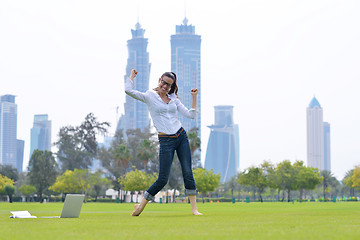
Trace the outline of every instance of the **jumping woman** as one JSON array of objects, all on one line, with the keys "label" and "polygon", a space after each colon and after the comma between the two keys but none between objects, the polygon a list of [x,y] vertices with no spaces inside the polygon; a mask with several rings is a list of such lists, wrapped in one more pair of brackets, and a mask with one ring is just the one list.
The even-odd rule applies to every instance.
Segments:
[{"label": "jumping woman", "polygon": [[177,95],[178,90],[177,83],[177,79],[175,73],[171,72],[166,72],[159,78],[158,85],[155,89],[149,90],[144,93],[133,89],[133,81],[137,74],[136,70],[132,69],[130,76],[125,79],[125,91],[129,96],[146,103],[155,127],[158,133],[158,137],[160,146],[159,157],[159,172],[158,179],[152,184],[148,190],[144,192],[144,196],[140,204],[136,204],[131,216],[139,216],[149,201],[153,200],[155,195],[167,184],[175,151],[179,159],[183,176],[185,188],[185,193],[189,198],[193,215],[203,215],[197,210],[196,199],[196,186],[192,171],[191,162],[191,156],[190,147],[187,134],[177,117],[178,112],[189,118],[195,118],[197,111],[196,109],[198,89],[195,88],[191,90],[192,100],[192,104],[191,109],[186,108],[181,102]]}]

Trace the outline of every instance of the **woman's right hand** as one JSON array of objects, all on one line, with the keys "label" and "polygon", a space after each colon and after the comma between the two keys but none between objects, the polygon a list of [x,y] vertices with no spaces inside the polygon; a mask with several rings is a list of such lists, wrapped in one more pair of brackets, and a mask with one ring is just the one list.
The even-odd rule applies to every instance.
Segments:
[{"label": "woman's right hand", "polygon": [[138,72],[134,69],[131,70],[130,79],[133,80],[135,78]]}]

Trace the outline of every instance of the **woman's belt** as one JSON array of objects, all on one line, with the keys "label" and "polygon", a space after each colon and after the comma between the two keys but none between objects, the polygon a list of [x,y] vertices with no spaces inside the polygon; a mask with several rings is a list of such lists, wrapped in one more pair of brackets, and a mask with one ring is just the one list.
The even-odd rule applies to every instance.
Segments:
[{"label": "woman's belt", "polygon": [[178,138],[180,134],[184,131],[184,128],[182,127],[176,132],[178,133],[172,134],[167,134],[160,132],[158,133],[158,137],[165,137],[174,138]]}]

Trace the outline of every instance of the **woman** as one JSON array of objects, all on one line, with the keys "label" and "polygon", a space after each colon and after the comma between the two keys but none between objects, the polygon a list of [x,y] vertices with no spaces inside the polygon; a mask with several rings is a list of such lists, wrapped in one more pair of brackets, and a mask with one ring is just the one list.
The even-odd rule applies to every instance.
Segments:
[{"label": "woman", "polygon": [[197,211],[196,201],[196,187],[191,166],[191,155],[189,143],[187,135],[180,122],[177,118],[178,111],[188,118],[195,118],[196,114],[196,106],[198,90],[196,88],[191,90],[192,100],[192,106],[190,110],[185,107],[180,101],[177,96],[178,89],[176,80],[177,81],[175,73],[169,72],[164,73],[159,80],[158,87],[153,90],[149,90],[144,93],[133,89],[133,81],[137,74],[137,70],[133,69],[130,76],[125,79],[125,92],[130,96],[147,104],[151,116],[155,127],[157,131],[160,145],[159,158],[160,163],[159,168],[159,174],[158,178],[146,192],[145,190],[144,197],[140,204],[135,204],[132,216],[139,216],[144,209],[147,203],[167,184],[174,155],[175,150],[179,159],[181,165],[185,188],[185,194],[189,196],[193,215],[203,215]]}]

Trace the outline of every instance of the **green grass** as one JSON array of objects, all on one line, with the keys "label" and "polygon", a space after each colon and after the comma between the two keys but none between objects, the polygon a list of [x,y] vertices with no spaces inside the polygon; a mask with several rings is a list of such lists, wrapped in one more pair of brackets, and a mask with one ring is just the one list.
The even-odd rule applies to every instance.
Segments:
[{"label": "green grass", "polygon": [[100,203],[87,203],[83,205],[80,218],[72,219],[10,219],[10,211],[27,210],[34,216],[45,216],[60,215],[63,203],[49,203],[45,204],[35,203],[8,203],[0,202],[0,239],[271,239],[360,239],[360,202],[326,203],[226,203],[198,203],[198,207],[203,216],[192,216],[189,204],[184,203],[168,204],[149,204],[140,217],[130,217],[133,204]]}]

